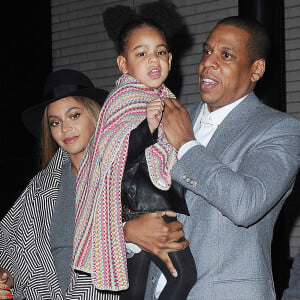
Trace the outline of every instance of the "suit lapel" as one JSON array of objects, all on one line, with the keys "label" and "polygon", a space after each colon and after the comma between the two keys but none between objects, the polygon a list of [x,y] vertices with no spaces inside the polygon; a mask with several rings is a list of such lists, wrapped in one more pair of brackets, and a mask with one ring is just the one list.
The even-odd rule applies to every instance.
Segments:
[{"label": "suit lapel", "polygon": [[193,127],[200,113],[202,105],[203,105],[203,102],[200,102],[200,105],[199,103],[191,104],[186,107],[191,119],[193,125]]},{"label": "suit lapel", "polygon": [[237,106],[228,114],[216,131],[207,146],[207,149],[213,154],[218,157],[221,157],[222,155],[231,144],[242,135],[244,130],[249,126],[249,124],[255,120],[255,111],[257,107],[260,103],[258,99],[253,93],[249,93],[251,94],[247,97]]}]

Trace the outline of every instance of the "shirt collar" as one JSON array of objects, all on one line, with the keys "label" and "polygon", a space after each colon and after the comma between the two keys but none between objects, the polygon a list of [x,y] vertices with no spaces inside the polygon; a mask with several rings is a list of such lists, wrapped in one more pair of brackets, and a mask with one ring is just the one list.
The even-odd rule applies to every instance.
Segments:
[{"label": "shirt collar", "polygon": [[224,106],[212,112],[209,112],[208,108],[207,103],[204,103],[201,109],[199,117],[202,123],[203,122],[208,123],[217,126],[219,126],[228,114],[240,103],[249,95],[247,95],[235,101],[234,102]]}]

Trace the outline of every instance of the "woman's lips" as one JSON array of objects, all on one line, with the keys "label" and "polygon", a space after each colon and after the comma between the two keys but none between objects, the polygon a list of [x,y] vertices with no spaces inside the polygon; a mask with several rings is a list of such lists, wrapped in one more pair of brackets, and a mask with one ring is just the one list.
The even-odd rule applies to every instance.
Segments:
[{"label": "woman's lips", "polygon": [[74,137],[65,138],[64,141],[65,144],[71,144],[75,142],[78,138],[78,136],[74,136]]}]

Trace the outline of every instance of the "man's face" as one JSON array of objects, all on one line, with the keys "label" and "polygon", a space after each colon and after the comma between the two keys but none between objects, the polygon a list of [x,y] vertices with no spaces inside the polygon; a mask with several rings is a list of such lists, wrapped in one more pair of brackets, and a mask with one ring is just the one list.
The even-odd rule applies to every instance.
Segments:
[{"label": "man's face", "polygon": [[229,25],[224,25],[220,24],[214,29],[209,36],[203,47],[203,55],[198,67],[199,83],[202,100],[208,104],[210,111],[212,111],[231,103],[237,100],[251,91],[254,87],[257,79],[253,77],[257,61],[250,65],[247,47],[247,43],[249,35],[246,31]]}]

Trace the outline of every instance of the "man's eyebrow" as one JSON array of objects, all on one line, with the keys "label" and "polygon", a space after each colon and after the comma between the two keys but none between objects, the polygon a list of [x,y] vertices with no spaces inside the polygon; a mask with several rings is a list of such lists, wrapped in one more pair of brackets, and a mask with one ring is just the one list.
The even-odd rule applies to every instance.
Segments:
[{"label": "man's eyebrow", "polygon": [[235,48],[223,46],[224,47],[220,47],[224,50],[229,50],[235,52],[236,52]]},{"label": "man's eyebrow", "polygon": [[[229,50],[235,52],[236,52],[235,48],[230,47],[226,46],[222,46],[221,49],[224,50]],[[210,44],[206,42],[203,43],[203,48],[208,47],[210,47]]]}]

